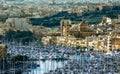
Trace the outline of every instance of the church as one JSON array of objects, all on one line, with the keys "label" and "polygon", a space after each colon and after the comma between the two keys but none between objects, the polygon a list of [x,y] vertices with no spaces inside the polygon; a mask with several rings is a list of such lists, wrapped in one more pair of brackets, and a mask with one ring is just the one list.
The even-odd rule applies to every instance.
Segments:
[{"label": "church", "polygon": [[96,32],[90,28],[90,25],[85,22],[87,21],[82,21],[81,23],[75,24],[71,24],[71,21],[69,20],[61,20],[61,36],[67,37],[72,36],[76,37],[77,38],[85,38],[87,36],[91,36],[96,34]]}]

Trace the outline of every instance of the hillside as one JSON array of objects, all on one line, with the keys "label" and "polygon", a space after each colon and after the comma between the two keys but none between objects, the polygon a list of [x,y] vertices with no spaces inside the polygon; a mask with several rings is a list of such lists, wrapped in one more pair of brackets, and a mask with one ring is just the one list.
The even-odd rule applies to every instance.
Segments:
[{"label": "hillside", "polygon": [[101,10],[101,11],[97,9],[93,11],[87,11],[82,14],[83,15],[78,15],[75,13],[68,13],[67,11],[63,11],[51,16],[49,16],[42,18],[30,18],[31,23],[34,25],[42,25],[46,27],[53,27],[61,25],[60,24],[60,20],[63,19],[68,19],[72,20],[72,23],[77,23],[82,21],[82,19],[86,20],[89,24],[97,24],[101,22],[103,16],[106,16],[112,18],[117,18],[118,14],[120,14],[120,6],[114,6],[110,7],[106,7]]}]

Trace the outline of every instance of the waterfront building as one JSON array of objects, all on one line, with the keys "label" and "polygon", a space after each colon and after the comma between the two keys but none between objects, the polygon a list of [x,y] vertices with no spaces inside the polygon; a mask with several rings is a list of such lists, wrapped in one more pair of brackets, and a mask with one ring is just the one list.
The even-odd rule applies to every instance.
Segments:
[{"label": "waterfront building", "polygon": [[111,37],[111,31],[107,37],[108,41],[107,39],[107,51],[112,51],[112,42],[111,44],[112,40],[111,42],[112,35]]},{"label": "waterfront building", "polygon": [[116,50],[120,49],[120,37],[116,37],[118,38],[114,38],[114,42],[113,45],[114,43],[114,48],[112,48]]},{"label": "waterfront building", "polygon": [[7,54],[7,48],[5,44],[1,44],[0,42],[0,60],[5,58]]},{"label": "waterfront building", "polygon": [[50,36],[49,38],[47,37],[42,38],[44,39],[43,42],[45,41],[47,43],[53,43],[58,45],[62,45],[76,47],[76,46],[87,47],[94,48],[96,50],[104,51],[108,52],[113,50],[120,49],[120,31],[117,29],[116,29],[112,26],[114,23],[112,19],[107,17],[104,17],[102,22],[98,25],[94,27],[97,27],[98,28],[92,29],[93,27],[94,26],[92,26],[88,24],[84,21],[80,22],[82,23],[75,24],[71,24],[71,21],[69,20],[61,20],[61,36]]},{"label": "waterfront building", "polygon": [[41,42],[45,45],[51,44],[50,43],[50,39],[53,37],[48,36],[46,37],[44,37],[40,40],[43,40]]},{"label": "waterfront building", "polygon": [[117,19],[113,19],[112,22],[113,22],[112,26],[116,29],[120,29],[120,17],[119,15]]}]

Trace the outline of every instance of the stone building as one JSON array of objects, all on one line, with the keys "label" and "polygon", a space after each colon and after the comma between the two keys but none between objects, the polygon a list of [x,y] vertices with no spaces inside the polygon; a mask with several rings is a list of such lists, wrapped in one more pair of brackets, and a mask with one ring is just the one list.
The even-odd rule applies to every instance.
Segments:
[{"label": "stone building", "polygon": [[7,48],[5,44],[1,44],[0,42],[0,60],[5,58],[7,54]]},{"label": "stone building", "polygon": [[97,33],[89,28],[91,27],[84,21],[80,22],[82,23],[76,24],[71,24],[71,21],[69,20],[62,20],[61,23],[61,36],[66,36],[64,37],[71,36],[75,36],[77,38],[89,36],[94,35]]},{"label": "stone building", "polygon": [[69,32],[71,25],[71,21],[69,20],[61,20],[61,36],[66,36],[64,37],[69,36]]}]

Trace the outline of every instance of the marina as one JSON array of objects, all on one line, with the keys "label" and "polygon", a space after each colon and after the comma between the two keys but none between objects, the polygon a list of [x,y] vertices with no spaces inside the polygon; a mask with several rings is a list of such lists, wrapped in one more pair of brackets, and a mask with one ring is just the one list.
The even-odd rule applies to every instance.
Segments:
[{"label": "marina", "polygon": [[[22,62],[21,67],[18,67],[18,65],[13,63],[13,64],[10,65],[10,69],[7,69],[10,71],[6,71],[7,72],[9,72],[9,74],[18,74],[16,73],[25,74],[79,74],[77,73],[84,74],[119,74],[120,72],[120,52],[114,51],[107,53],[100,51],[89,51],[91,50],[85,51],[87,50],[82,48],[78,49],[74,49],[69,47],[59,46],[49,46],[38,48],[39,47],[23,46],[16,46],[13,44],[15,46],[9,45],[7,45],[11,47],[8,47],[8,49],[9,52],[12,56],[20,54],[29,56],[31,60],[27,61],[24,61],[25,60],[23,57],[23,61],[22,61],[18,61],[15,63],[19,63]],[[4,73],[2,69],[0,73],[0,74],[4,74],[5,72],[4,70]],[[82,51],[81,53],[81,50],[84,50],[84,52]]]}]

